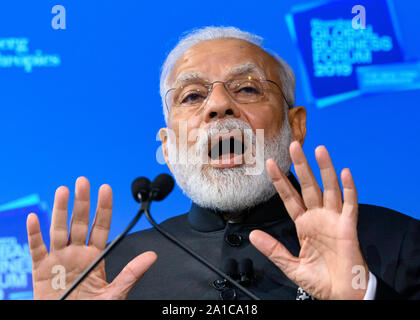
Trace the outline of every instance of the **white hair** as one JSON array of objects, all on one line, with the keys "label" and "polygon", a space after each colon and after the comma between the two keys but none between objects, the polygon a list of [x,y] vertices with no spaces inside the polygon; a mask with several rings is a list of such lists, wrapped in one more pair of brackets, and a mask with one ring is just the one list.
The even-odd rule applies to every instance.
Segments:
[{"label": "white hair", "polygon": [[246,32],[234,27],[218,27],[210,26],[194,30],[181,37],[178,43],[168,55],[162,67],[160,81],[160,93],[162,101],[163,111],[166,123],[168,119],[168,111],[165,102],[165,94],[169,88],[167,83],[168,77],[174,66],[183,53],[196,44],[203,41],[224,38],[232,38],[244,40],[258,46],[273,56],[279,62],[279,74],[281,81],[281,85],[284,96],[287,103],[286,108],[294,106],[295,100],[295,76],[293,71],[289,65],[273,51],[266,49],[262,47],[263,39],[259,36]]}]

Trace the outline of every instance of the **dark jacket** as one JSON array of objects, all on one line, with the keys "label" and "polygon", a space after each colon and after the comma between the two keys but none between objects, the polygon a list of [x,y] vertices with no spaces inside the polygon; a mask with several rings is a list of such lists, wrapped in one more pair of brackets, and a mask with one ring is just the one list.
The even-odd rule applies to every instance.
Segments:
[{"label": "dark jacket", "polygon": [[[300,248],[294,224],[287,212],[279,196],[276,195],[268,201],[249,210],[244,214],[241,222],[226,222],[219,213],[200,207],[193,203],[189,213],[173,217],[163,222],[160,226],[225,272],[233,270],[226,269],[227,259],[234,259],[240,265],[246,257],[252,261],[254,278],[247,288],[261,299],[296,299],[298,287],[283,274],[281,270],[250,244],[248,237],[250,232],[255,229],[260,229],[272,235],[287,247],[292,254],[298,257]],[[221,291],[224,298],[236,295],[236,299],[250,299],[239,290],[227,286],[215,288],[215,281],[222,278],[193,258],[154,229],[149,229],[131,234],[120,243],[106,259],[106,272],[108,281],[112,281],[129,261],[142,252],[152,250],[157,253],[158,259],[129,293],[127,299],[184,299],[188,300],[209,299],[221,299]],[[377,278],[376,299],[420,299],[420,221],[383,207],[359,204],[358,234],[361,249],[370,270]],[[289,179],[299,192],[300,188],[294,176],[290,174]]]}]

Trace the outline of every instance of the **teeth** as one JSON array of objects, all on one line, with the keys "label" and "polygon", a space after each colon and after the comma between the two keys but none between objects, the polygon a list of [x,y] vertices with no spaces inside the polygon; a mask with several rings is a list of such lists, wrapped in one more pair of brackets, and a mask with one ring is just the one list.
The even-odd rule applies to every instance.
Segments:
[{"label": "teeth", "polygon": [[243,154],[245,151],[245,147],[243,143],[232,137],[221,140],[212,147],[209,153],[209,157],[214,160],[214,159],[218,159],[221,155],[233,153],[239,155],[239,154]]}]

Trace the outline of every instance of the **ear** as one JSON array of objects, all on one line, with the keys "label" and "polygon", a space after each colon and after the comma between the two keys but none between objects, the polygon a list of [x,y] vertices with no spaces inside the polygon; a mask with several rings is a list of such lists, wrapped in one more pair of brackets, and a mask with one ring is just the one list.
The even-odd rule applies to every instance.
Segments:
[{"label": "ear", "polygon": [[288,116],[289,122],[292,132],[293,140],[297,141],[303,146],[304,141],[306,136],[306,109],[302,106],[297,106],[288,110]]},{"label": "ear", "polygon": [[165,160],[166,164],[172,173],[172,169],[169,161],[167,145],[168,135],[168,128],[166,127],[159,129],[159,135],[161,142],[162,146],[162,150]]}]

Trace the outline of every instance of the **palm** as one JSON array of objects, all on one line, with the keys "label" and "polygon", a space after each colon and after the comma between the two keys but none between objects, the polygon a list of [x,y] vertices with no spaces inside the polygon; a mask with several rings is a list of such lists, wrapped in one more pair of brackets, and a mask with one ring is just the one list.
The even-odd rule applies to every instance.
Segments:
[{"label": "palm", "polygon": [[[33,276],[34,288],[34,293],[48,293],[42,297],[49,300],[58,299],[64,293],[64,289],[54,288],[52,277],[59,277],[59,274],[52,274],[51,271],[56,266],[65,266],[65,281],[70,284],[74,282],[77,278],[90,264],[101,253],[98,249],[86,246],[82,247],[71,247],[69,246],[61,251],[50,254],[34,268]],[[104,289],[107,285],[105,278],[105,270],[103,262],[97,266],[77,288],[70,294],[69,299],[84,299],[101,298]],[[51,288],[56,289],[51,291]]]},{"label": "palm", "polygon": [[350,173],[343,170],[342,178],[344,189],[344,204],[337,179],[328,154],[325,148],[320,148],[317,153],[317,159],[321,169],[321,173],[324,185],[324,194],[322,194],[309,167],[299,144],[295,141],[291,146],[290,151],[302,189],[302,197],[298,194],[289,181],[273,162],[267,161],[267,169],[283,201],[288,212],[295,224],[301,249],[298,257],[294,257],[281,243],[261,231],[254,231],[251,236],[252,243],[272,260],[289,278],[306,291],[318,299],[351,299],[363,298],[364,290],[356,290],[351,286],[354,278],[353,266],[361,266],[367,270],[359,247],[356,228],[357,222],[357,196]]},{"label": "palm", "polygon": [[[69,237],[67,229],[67,212],[68,192],[67,188],[61,187],[56,191],[50,232],[51,244],[49,254],[42,239],[38,218],[35,214],[29,214],[27,224],[29,245],[32,258],[34,299],[58,299],[94,260],[99,256],[106,246],[112,214],[112,192],[109,186],[102,186],[99,192],[97,209],[88,243],[86,243],[89,224],[89,182],[84,178],[79,178],[76,184],[76,193]],[[68,299],[124,299],[131,288],[155,261],[156,255],[152,252],[146,252],[133,259],[114,280],[111,284],[106,282],[105,266],[103,261],[82,281],[68,297]]]},{"label": "palm", "polygon": [[307,211],[305,214],[296,219],[295,223],[301,247],[299,258],[299,264],[294,273],[292,280],[304,283],[313,283],[313,286],[308,286],[306,290],[321,299],[325,298],[332,295],[334,290],[333,284],[336,277],[343,278],[347,272],[340,272],[341,274],[331,274],[340,270],[347,270],[346,262],[349,254],[355,254],[354,250],[354,244],[357,240],[350,223],[346,219],[335,212],[326,212],[323,210],[316,209]]}]

